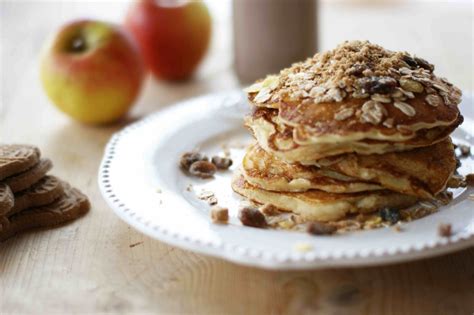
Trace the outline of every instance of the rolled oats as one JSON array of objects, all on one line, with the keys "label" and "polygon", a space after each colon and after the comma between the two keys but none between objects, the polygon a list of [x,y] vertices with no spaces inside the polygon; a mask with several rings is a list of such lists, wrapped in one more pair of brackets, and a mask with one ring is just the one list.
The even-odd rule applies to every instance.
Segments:
[{"label": "rolled oats", "polygon": [[334,119],[340,121],[347,119],[352,116],[353,116],[354,112],[354,109],[352,108],[343,108],[335,114]]},{"label": "rolled oats", "polygon": [[443,100],[442,99],[439,95],[435,94],[428,94],[425,98],[426,102],[430,105],[434,107],[435,107],[439,106],[443,104]]},{"label": "rolled oats", "polygon": [[362,107],[361,121],[365,123],[370,123],[375,125],[379,124],[382,120],[382,119],[387,113],[386,109],[378,102],[372,100],[368,100],[370,101],[365,102]]},{"label": "rolled oats", "polygon": [[[367,98],[372,96],[372,100],[382,103],[388,103],[390,98],[403,103],[407,98],[415,98],[414,93],[423,93],[439,95],[447,105],[458,104],[461,99],[461,92],[443,78],[438,78],[433,74],[434,66],[422,58],[399,52],[393,52],[365,41],[343,42],[333,50],[317,54],[303,62],[295,63],[291,67],[281,70],[279,74],[268,76],[262,81],[256,83],[245,89],[246,93],[251,93],[255,103],[259,104],[268,102],[277,103],[281,100],[287,98],[301,101],[308,100],[314,104],[326,102],[341,102],[349,95],[353,98]],[[434,98],[429,103],[433,106],[438,102]]]},{"label": "rolled oats", "polygon": [[373,94],[372,96],[371,94],[371,99],[378,102],[385,103],[391,103],[392,101],[392,100],[389,96],[378,94]]},{"label": "rolled oats", "polygon": [[404,113],[406,115],[412,117],[416,115],[416,111],[412,106],[407,103],[399,101],[395,101],[394,104],[394,106]]},{"label": "rolled oats", "polygon": [[253,100],[254,101],[257,103],[263,103],[269,99],[270,99],[271,95],[271,91],[269,88],[265,88],[265,87],[261,89],[260,89],[258,93]]}]

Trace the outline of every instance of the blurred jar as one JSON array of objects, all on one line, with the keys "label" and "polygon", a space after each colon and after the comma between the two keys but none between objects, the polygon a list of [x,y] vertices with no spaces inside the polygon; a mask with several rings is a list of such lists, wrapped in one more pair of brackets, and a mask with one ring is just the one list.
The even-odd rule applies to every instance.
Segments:
[{"label": "blurred jar", "polygon": [[315,54],[317,47],[317,5],[316,0],[233,0],[233,21],[235,68],[237,76],[242,83],[247,83],[263,77],[268,74],[276,73],[295,62],[303,60]]}]

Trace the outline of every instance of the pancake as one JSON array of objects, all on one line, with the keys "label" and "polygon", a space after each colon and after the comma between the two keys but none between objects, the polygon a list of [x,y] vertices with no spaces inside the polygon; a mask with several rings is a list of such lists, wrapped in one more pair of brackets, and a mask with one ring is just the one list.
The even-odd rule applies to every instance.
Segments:
[{"label": "pancake", "polygon": [[[285,124],[293,127],[297,130],[295,139],[299,144],[330,143],[337,141],[350,142],[368,139],[396,142],[414,140],[420,136],[416,131],[433,129],[439,127],[444,128],[457,127],[458,123],[459,111],[456,105],[442,105],[435,107],[429,105],[424,101],[425,95],[420,95],[413,99],[406,100],[404,104],[409,104],[414,112],[414,116],[408,116],[395,106],[393,101],[389,103],[377,103],[364,99],[348,99],[341,103],[341,106],[334,106],[334,103],[321,103],[316,105],[308,102],[300,103],[290,102],[281,102],[279,112],[279,119]],[[373,112],[377,111],[376,107],[380,108],[381,115],[380,121],[376,124],[365,121],[362,117],[365,104],[379,104],[372,108]],[[334,119],[341,111],[354,112],[352,116],[343,120]],[[386,119],[390,119],[390,125],[382,124]]]},{"label": "pancake", "polygon": [[424,198],[432,198],[445,189],[448,181],[456,169],[456,161],[454,147],[449,137],[441,142],[431,146],[403,152],[391,153],[387,153],[379,155],[365,155],[349,154],[341,156],[322,159],[317,162],[318,166],[332,170],[363,181],[368,181],[379,184],[384,187],[391,190]]},{"label": "pancake", "polygon": [[[259,129],[268,128],[260,118],[266,115],[272,117],[265,119],[288,129],[293,135],[291,140],[300,146],[311,147],[310,153],[317,152],[319,158],[326,156],[352,152],[363,154],[381,153],[406,150],[430,145],[445,139],[463,120],[458,108],[461,98],[461,91],[446,80],[434,75],[434,66],[423,59],[412,56],[404,52],[393,52],[367,42],[354,41],[344,43],[333,50],[315,55],[303,62],[297,63],[275,75],[270,76],[247,89],[249,101],[256,109],[257,117],[253,114],[248,123],[255,135],[266,132]],[[267,130],[267,139],[271,136]],[[265,148],[264,144],[259,140],[260,144]]]},{"label": "pancake", "polygon": [[375,140],[367,139],[356,141],[350,141],[346,142],[341,139],[336,139],[332,142],[307,144],[299,144],[297,140],[300,138],[298,131],[302,129],[295,129],[282,123],[277,116],[277,111],[273,109],[257,109],[251,115],[247,116],[245,121],[246,125],[252,132],[257,141],[262,148],[278,157],[288,162],[299,162],[303,164],[313,164],[317,160],[330,156],[338,155],[346,153],[356,153],[364,155],[373,154],[382,154],[388,152],[396,152],[408,150],[431,145],[441,141],[448,137],[455,127],[462,122],[462,116],[458,117],[458,121],[454,124],[447,127],[440,127],[429,129],[424,129],[417,131],[417,136],[411,139],[396,142],[385,140]]},{"label": "pancake", "polygon": [[384,189],[379,185],[368,182],[364,182],[328,169],[321,169],[315,166],[305,166],[298,164],[291,164],[279,159],[263,150],[257,143],[249,146],[242,162],[242,171],[243,175],[248,182],[254,186],[266,190],[288,192],[303,192],[312,189],[317,189],[328,192],[339,193],[345,193],[378,190]]},{"label": "pancake", "polygon": [[256,187],[247,182],[240,173],[237,172],[232,182],[232,187],[235,192],[259,204],[271,204],[280,209],[298,214],[305,220],[314,221],[329,221],[339,219],[350,213],[366,213],[375,211],[385,207],[398,208],[403,208],[408,207],[417,202],[417,198],[412,196],[405,195],[385,190],[380,191],[340,194],[324,192],[319,190],[313,190],[298,193],[286,192],[288,193],[267,191]]}]

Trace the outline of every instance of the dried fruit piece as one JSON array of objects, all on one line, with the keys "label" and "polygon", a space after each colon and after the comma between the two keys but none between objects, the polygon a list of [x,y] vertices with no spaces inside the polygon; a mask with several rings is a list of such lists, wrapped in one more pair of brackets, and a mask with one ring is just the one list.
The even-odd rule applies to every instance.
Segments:
[{"label": "dried fruit piece", "polygon": [[363,92],[366,92],[370,94],[376,94],[374,93],[383,94],[387,94],[392,93],[395,89],[397,85],[397,81],[393,78],[386,76],[375,76],[371,77],[365,77],[357,80],[358,85],[362,88]]},{"label": "dried fruit piece", "polygon": [[402,59],[409,67],[413,68],[417,68],[418,66],[418,64],[414,58],[408,55],[404,55],[402,58]]},{"label": "dried fruit piece", "polygon": [[206,161],[208,160],[207,156],[197,152],[185,152],[181,157],[180,161],[180,165],[183,170],[189,171],[190,168],[193,163],[199,161]]},{"label": "dried fruit piece", "polygon": [[254,208],[249,207],[245,207],[239,210],[239,219],[242,223],[243,225],[252,227],[261,228],[265,227],[267,224],[265,217],[259,210]]},{"label": "dried fruit piece", "polygon": [[418,93],[422,93],[424,90],[424,88],[422,84],[416,81],[409,79],[405,78],[401,78],[399,81],[400,86],[405,90],[408,91]]},{"label": "dried fruit piece", "polygon": [[319,222],[311,222],[307,227],[307,231],[309,234],[316,235],[329,235],[334,233],[337,229],[336,227],[325,223]]},{"label": "dried fruit piece", "polygon": [[424,59],[419,57],[415,57],[414,59],[418,65],[420,67],[430,71],[431,72],[433,72],[435,68],[433,64],[430,63]]},{"label": "dried fruit piece", "polygon": [[358,76],[362,75],[364,70],[368,69],[367,65],[363,64],[354,64],[352,67],[346,70],[346,74],[351,75]]},{"label": "dried fruit piece", "polygon": [[197,161],[192,164],[189,169],[189,173],[194,176],[199,177],[204,179],[213,177],[213,176],[217,170],[216,166],[212,163],[207,161]]},{"label": "dried fruit piece", "polygon": [[452,225],[447,223],[440,223],[438,227],[438,235],[442,237],[448,237],[452,236]]},{"label": "dried fruit piece", "polygon": [[264,204],[260,209],[260,211],[266,215],[273,216],[277,215],[281,213],[277,207],[271,204]]},{"label": "dried fruit piece", "polygon": [[382,220],[389,222],[392,224],[394,224],[401,220],[401,217],[399,209],[391,208],[384,208],[379,211],[379,216],[380,216]]},{"label": "dried fruit piece", "polygon": [[428,94],[425,99],[428,104],[434,107],[436,107],[443,104],[443,100],[442,99],[439,95],[435,94]]},{"label": "dried fruit piece", "polygon": [[224,170],[228,169],[233,163],[232,159],[224,157],[214,156],[211,160],[214,165],[219,169]]},{"label": "dried fruit piece", "polygon": [[211,209],[211,218],[214,223],[227,223],[229,218],[228,211],[228,209],[223,207],[217,206],[213,206]]},{"label": "dried fruit piece", "polygon": [[394,106],[404,113],[406,115],[412,117],[416,115],[416,111],[412,106],[407,103],[399,101],[395,101],[394,104]]},{"label": "dried fruit piece", "polygon": [[474,186],[474,173],[470,173],[465,176],[465,181],[468,186]]},{"label": "dried fruit piece", "polygon": [[462,144],[458,145],[458,146],[460,153],[461,157],[466,157],[470,155],[471,150],[470,146]]}]

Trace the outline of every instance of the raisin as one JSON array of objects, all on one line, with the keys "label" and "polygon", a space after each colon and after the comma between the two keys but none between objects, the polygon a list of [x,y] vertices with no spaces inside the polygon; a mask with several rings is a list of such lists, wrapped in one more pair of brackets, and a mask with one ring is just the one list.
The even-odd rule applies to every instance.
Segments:
[{"label": "raisin", "polygon": [[430,63],[424,59],[419,57],[416,57],[414,58],[419,67],[423,68],[432,72],[434,71],[434,65]]},{"label": "raisin", "polygon": [[180,165],[183,170],[189,171],[190,168],[193,163],[199,161],[206,161],[208,160],[207,156],[197,152],[187,152],[182,155],[180,161]]},{"label": "raisin", "polygon": [[354,64],[352,67],[346,70],[346,74],[355,76],[359,76],[363,74],[364,70],[367,70],[368,68],[366,65],[362,64]]},{"label": "raisin", "polygon": [[466,157],[470,155],[470,150],[471,150],[470,146],[462,144],[460,144],[459,147],[460,152],[462,157]]},{"label": "raisin", "polygon": [[393,92],[397,86],[397,80],[390,77],[379,77],[376,76],[372,77],[367,77],[361,78],[357,81],[359,85],[362,89],[363,93],[376,94],[389,94]]},{"label": "raisin", "polygon": [[394,224],[401,220],[401,215],[399,209],[391,208],[384,208],[379,211],[379,214],[382,219],[382,220],[392,223],[390,224]]},{"label": "raisin", "polygon": [[229,168],[233,163],[233,161],[229,158],[214,156],[211,161],[218,169],[225,170]]},{"label": "raisin", "polygon": [[265,217],[260,211],[254,208],[249,207],[245,207],[239,210],[239,219],[242,223],[243,225],[252,227],[261,228],[266,226],[267,224]]},{"label": "raisin", "polygon": [[413,69],[418,67],[418,64],[416,60],[412,57],[408,55],[404,55],[402,58],[402,59],[409,67]]},{"label": "raisin", "polygon": [[215,165],[213,163],[206,161],[197,161],[193,163],[192,163],[189,169],[189,173],[194,176],[202,178],[212,178],[215,173],[217,169]]},{"label": "raisin", "polygon": [[313,222],[308,225],[307,230],[308,233],[314,235],[329,235],[334,233],[337,229],[336,227],[325,223],[319,222]]}]

